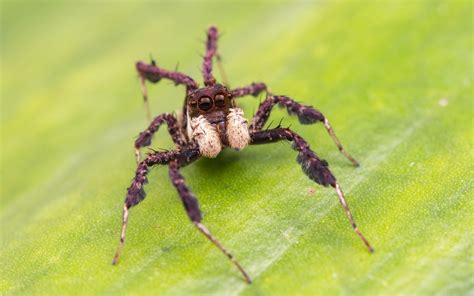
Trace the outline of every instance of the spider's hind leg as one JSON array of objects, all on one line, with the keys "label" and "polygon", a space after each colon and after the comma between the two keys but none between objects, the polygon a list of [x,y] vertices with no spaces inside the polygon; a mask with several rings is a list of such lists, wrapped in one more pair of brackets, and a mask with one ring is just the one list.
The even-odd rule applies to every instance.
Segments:
[{"label": "spider's hind leg", "polygon": [[171,161],[169,164],[169,175],[171,180],[173,184],[176,188],[180,196],[183,203],[185,209],[189,218],[200,232],[206,236],[215,246],[219,248],[224,255],[234,264],[241,273],[245,279],[247,283],[251,283],[251,279],[249,276],[232,254],[216,239],[201,221],[202,217],[197,200],[185,183],[184,177],[180,174],[179,170],[180,164],[176,161]]},{"label": "spider's hind leg", "polygon": [[261,103],[258,110],[253,118],[250,126],[250,130],[257,131],[261,130],[267,121],[274,106],[278,105],[281,107],[285,107],[290,115],[296,114],[301,124],[313,124],[319,122],[323,123],[328,133],[339,150],[354,166],[359,166],[358,161],[353,158],[343,147],[336,135],[327,118],[318,110],[312,107],[301,104],[286,96],[269,96],[266,100]]},{"label": "spider's hind leg", "polygon": [[264,144],[284,140],[292,141],[294,150],[298,151],[298,155],[297,160],[301,165],[304,172],[310,179],[323,186],[330,186],[334,188],[338,196],[339,200],[352,227],[355,232],[360,238],[366,246],[371,254],[374,250],[363,234],[358,229],[341,188],[336,179],[328,167],[328,163],[324,160],[320,159],[310,148],[306,141],[300,136],[289,129],[281,128],[274,129],[263,131],[256,131],[251,134],[251,144]]}]

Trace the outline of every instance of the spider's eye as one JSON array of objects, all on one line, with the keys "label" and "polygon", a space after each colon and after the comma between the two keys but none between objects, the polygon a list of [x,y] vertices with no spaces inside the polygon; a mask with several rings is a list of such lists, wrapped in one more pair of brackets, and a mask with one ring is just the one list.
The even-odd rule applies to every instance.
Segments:
[{"label": "spider's eye", "polygon": [[203,97],[199,99],[199,103],[198,104],[200,109],[204,111],[207,111],[211,109],[212,107],[212,100],[208,97]]},{"label": "spider's eye", "polygon": [[214,97],[215,103],[215,105],[219,107],[224,107],[225,105],[225,98],[223,94],[218,94]]}]

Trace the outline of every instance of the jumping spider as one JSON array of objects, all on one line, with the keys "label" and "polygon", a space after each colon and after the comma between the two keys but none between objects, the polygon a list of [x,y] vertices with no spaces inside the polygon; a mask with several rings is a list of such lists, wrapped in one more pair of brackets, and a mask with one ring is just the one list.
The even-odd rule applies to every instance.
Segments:
[{"label": "jumping spider", "polygon": [[[248,284],[252,280],[239,263],[202,223],[202,217],[197,200],[186,184],[179,169],[202,157],[215,158],[223,148],[228,147],[238,150],[244,149],[247,145],[271,143],[284,140],[293,142],[292,148],[298,152],[297,161],[301,165],[304,172],[310,179],[321,185],[333,187],[353,229],[372,253],[373,249],[357,227],[348,206],[342,191],[334,176],[328,168],[328,163],[317,156],[302,137],[290,129],[280,127],[262,130],[274,105],[286,108],[290,115],[296,115],[302,124],[322,123],[338,148],[356,167],[359,163],[344,150],[327,119],[322,113],[310,106],[303,105],[286,96],[272,95],[265,83],[253,83],[248,86],[232,89],[217,83],[212,74],[212,61],[215,56],[220,68],[220,57],[217,52],[218,31],[216,27],[210,26],[207,33],[206,49],[202,66],[204,85],[201,89],[192,78],[180,72],[167,70],[157,66],[153,59],[151,64],[137,62],[136,66],[141,82],[143,95],[149,117],[148,101],[145,80],[156,83],[163,79],[169,79],[177,85],[184,85],[186,89],[182,118],[178,119],[170,113],[165,113],[154,118],[149,127],[139,135],[135,142],[135,150],[137,165],[135,176],[127,191],[123,211],[123,220],[120,241],[112,264],[117,263],[124,245],[129,209],[142,201],[145,197],[144,186],[147,182],[147,175],[150,168],[156,165],[168,165],[170,178],[180,197],[188,216],[197,229],[222,251],[240,271]],[[152,136],[164,122],[168,127],[168,131],[176,146],[175,150],[160,152],[155,151],[148,154],[144,160],[140,161],[140,148],[151,145]],[[260,105],[249,126],[241,108],[237,107],[235,99],[249,95],[256,96],[266,91],[267,97]]]}]

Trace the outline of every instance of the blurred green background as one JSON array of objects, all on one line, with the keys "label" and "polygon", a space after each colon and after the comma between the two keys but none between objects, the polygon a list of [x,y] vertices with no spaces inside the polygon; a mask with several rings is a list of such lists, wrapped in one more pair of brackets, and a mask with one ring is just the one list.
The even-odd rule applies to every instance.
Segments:
[{"label": "blurred green background", "polygon": [[[473,290],[472,113],[473,85],[473,1],[466,1],[236,2],[228,3],[212,2],[53,2],[1,1],[1,202],[0,293],[4,295],[145,294],[183,295],[204,294],[227,295],[289,295],[344,294],[466,295]],[[329,164],[343,187],[358,224],[377,250],[370,256],[349,225],[332,190],[319,187],[306,178],[295,161],[296,153],[285,143],[246,148],[243,152],[225,151],[215,160],[200,160],[182,171],[199,199],[207,227],[232,251],[255,280],[249,287],[223,255],[193,228],[163,167],[151,171],[147,199],[131,212],[127,242],[120,265],[114,267],[110,264],[119,236],[122,202],[134,172],[133,140],[147,125],[134,63],[153,56],[161,66],[172,70],[179,61],[179,68],[199,81],[206,26],[216,23],[223,34],[218,44],[232,87],[264,80],[276,94],[284,94],[321,109],[331,121],[343,144],[363,165],[355,170],[337,151],[322,126],[302,126],[283,111],[275,111],[271,118],[297,130]],[[149,87],[153,114],[180,109],[184,90],[164,81]],[[249,118],[260,100],[251,97],[238,100]],[[164,129],[155,138],[153,148],[173,147]]]}]

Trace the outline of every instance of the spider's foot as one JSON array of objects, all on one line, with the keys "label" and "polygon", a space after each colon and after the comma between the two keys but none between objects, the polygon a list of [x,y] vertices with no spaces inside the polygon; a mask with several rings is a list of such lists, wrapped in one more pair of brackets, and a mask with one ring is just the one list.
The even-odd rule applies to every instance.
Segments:
[{"label": "spider's foot", "polygon": [[114,265],[114,266],[118,264],[118,258],[115,256],[112,261],[112,265]]},{"label": "spider's foot", "polygon": [[243,276],[244,274],[245,281],[247,284],[251,284],[252,282],[252,280],[249,276],[244,270],[243,272]]},{"label": "spider's foot", "polygon": [[135,156],[137,165],[139,162],[140,164],[141,156],[139,148],[135,148]]}]

